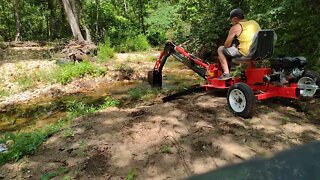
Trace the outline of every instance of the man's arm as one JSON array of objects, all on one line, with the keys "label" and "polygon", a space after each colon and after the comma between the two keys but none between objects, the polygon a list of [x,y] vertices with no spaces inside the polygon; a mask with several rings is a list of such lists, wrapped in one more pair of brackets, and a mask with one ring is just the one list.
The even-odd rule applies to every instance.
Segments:
[{"label": "man's arm", "polygon": [[237,25],[232,26],[230,30],[229,31],[228,36],[224,44],[224,47],[227,48],[231,47],[232,46],[232,42],[234,37],[240,35],[240,34],[242,30],[242,28],[240,24],[235,24]]}]

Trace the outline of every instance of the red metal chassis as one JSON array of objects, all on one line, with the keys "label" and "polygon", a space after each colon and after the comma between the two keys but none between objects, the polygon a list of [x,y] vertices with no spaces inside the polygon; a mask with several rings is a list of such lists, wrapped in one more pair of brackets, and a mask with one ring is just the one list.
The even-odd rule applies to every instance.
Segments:
[{"label": "red metal chassis", "polygon": [[[248,68],[244,70],[244,77],[240,78],[236,77],[228,80],[218,80],[222,73],[221,67],[217,64],[208,64],[202,61],[201,59],[195,58],[184,50],[181,46],[174,46],[174,50],[190,60],[191,60],[199,67],[206,69],[206,76],[205,74],[206,83],[201,85],[207,89],[205,90],[216,89],[227,89],[236,83],[242,82],[247,84],[251,88],[255,94],[257,100],[261,100],[270,98],[275,97],[281,97],[295,99],[299,98],[300,94],[300,91],[297,84],[293,83],[281,86],[277,86],[263,81],[264,75],[271,75],[271,69],[262,67],[263,68],[255,68],[254,65],[255,61],[249,61]],[[156,62],[155,67],[154,65],[154,70],[158,70],[160,66],[162,59],[164,55],[164,51],[162,51],[159,58]]]}]

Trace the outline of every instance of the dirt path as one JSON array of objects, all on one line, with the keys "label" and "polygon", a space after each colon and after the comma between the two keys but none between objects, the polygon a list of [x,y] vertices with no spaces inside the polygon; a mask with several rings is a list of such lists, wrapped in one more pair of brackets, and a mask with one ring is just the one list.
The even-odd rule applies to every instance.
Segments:
[{"label": "dirt path", "polygon": [[66,136],[64,132],[50,138],[47,141],[35,155],[23,158],[20,162],[5,165],[0,168],[0,174],[9,179],[38,179],[56,171],[56,180],[65,177],[80,179],[123,179],[129,175],[136,175],[136,179],[174,179],[187,177],[196,173],[201,173],[227,165],[236,163],[256,157],[267,157],[276,152],[301,144],[307,143],[320,138],[319,125],[307,119],[304,114],[289,106],[278,101],[259,103],[255,117],[248,121],[235,116],[228,110],[224,93],[217,92],[211,93],[197,93],[185,96],[167,103],[160,103],[128,109],[109,108],[93,115],[76,119],[72,129],[72,136]]}]

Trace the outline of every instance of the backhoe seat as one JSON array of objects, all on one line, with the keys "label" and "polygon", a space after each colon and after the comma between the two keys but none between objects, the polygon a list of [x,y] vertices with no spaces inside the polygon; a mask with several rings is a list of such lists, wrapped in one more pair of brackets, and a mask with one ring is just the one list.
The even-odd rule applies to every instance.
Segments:
[{"label": "backhoe seat", "polygon": [[275,34],[273,30],[262,30],[256,33],[251,46],[250,47],[248,56],[244,56],[235,58],[232,59],[232,62],[236,64],[246,63],[252,61],[256,61],[265,59],[271,57],[273,53],[274,46],[274,42]]}]

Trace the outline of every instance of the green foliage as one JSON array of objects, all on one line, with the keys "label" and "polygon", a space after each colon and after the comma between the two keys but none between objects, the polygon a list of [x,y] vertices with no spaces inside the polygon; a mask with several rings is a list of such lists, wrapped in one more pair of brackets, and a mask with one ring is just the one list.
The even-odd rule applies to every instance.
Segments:
[{"label": "green foliage", "polygon": [[68,128],[64,130],[63,135],[65,137],[70,137],[74,136],[74,131],[70,128]]},{"label": "green foliage", "polygon": [[[5,153],[0,153],[0,166],[10,161],[17,161],[26,155],[34,154],[38,148],[47,138],[60,131],[64,128],[70,125],[73,119],[82,115],[89,114],[96,111],[97,109],[90,106],[86,106],[81,102],[71,101],[67,103],[67,115],[66,119],[59,120],[58,122],[48,125],[42,129],[31,132],[5,133],[0,139],[0,143],[7,144],[9,151]],[[64,132],[65,137],[72,136],[74,130],[67,128]],[[44,177],[50,176],[53,174],[45,174]],[[80,142],[80,146],[83,146],[85,144],[82,142]]]},{"label": "green foliage", "polygon": [[[139,88],[134,88],[130,90],[128,92],[130,96],[132,101],[136,101],[142,99],[144,101],[148,101],[155,98],[156,97],[163,92],[155,88],[152,89],[143,87],[137,87]],[[163,93],[165,93],[164,91]]]},{"label": "green foliage", "polygon": [[[150,14],[146,19],[146,23],[148,26],[148,28],[146,32],[148,38],[152,45],[157,45],[162,44],[168,39],[182,41],[180,40],[184,40],[185,37],[189,35],[190,31],[190,27],[187,23],[182,21],[180,12],[181,6],[179,5],[174,5],[171,3],[164,3],[160,4],[159,2],[159,9],[155,10],[152,12]],[[182,37],[178,36],[182,35]]]},{"label": "green foliage", "polygon": [[68,172],[67,168],[65,167],[59,167],[59,169],[57,171],[47,172],[41,176],[41,180],[49,180],[58,176],[64,175],[64,174]]},{"label": "green foliage", "polygon": [[31,77],[27,76],[22,76],[24,77],[19,77],[21,78],[17,79],[17,81],[22,91],[24,91],[31,88],[32,86],[33,88],[36,84]]},{"label": "green foliage", "polygon": [[10,161],[17,161],[21,158],[26,155],[34,154],[40,145],[44,142],[46,138],[59,131],[65,125],[67,121],[61,120],[53,124],[47,126],[43,129],[32,132],[28,132],[8,133],[4,134],[0,139],[0,143],[2,143],[7,144],[9,151],[4,153],[0,153],[0,165]]},{"label": "green foliage", "polygon": [[10,94],[10,92],[0,85],[0,98],[3,97],[9,96]]},{"label": "green foliage", "polygon": [[77,117],[88,114],[95,112],[97,110],[92,106],[87,106],[82,102],[74,100],[75,101],[68,101],[66,105],[67,109],[67,117],[71,118],[72,119],[76,117]]},{"label": "green foliage", "polygon": [[320,56],[320,45],[318,40],[320,37],[319,30],[319,26],[315,26],[315,22],[317,22],[319,18],[320,9],[320,4],[314,1],[302,0],[285,0],[287,1],[274,0],[269,3],[262,3],[258,1],[249,0],[245,3],[248,10],[248,16],[259,21],[263,29],[273,29],[276,31],[278,38],[276,48],[275,56],[281,55],[282,56],[305,56],[308,60],[308,66],[311,68],[318,68],[316,66]]},{"label": "green foliage", "polygon": [[104,109],[110,107],[116,107],[120,105],[120,101],[112,98],[108,96],[105,98],[105,102],[98,108],[100,109]]},{"label": "green foliage", "polygon": [[126,180],[134,180],[136,176],[136,171],[133,167],[129,172],[125,179]]},{"label": "green foliage", "polygon": [[85,61],[82,61],[84,62],[74,64],[70,63],[64,66],[58,68],[53,74],[54,79],[56,79],[56,81],[61,83],[64,84],[71,82],[72,78],[81,77],[82,77],[85,75],[89,75],[98,76],[103,74],[104,72],[105,74],[105,70],[89,62]]},{"label": "green foliage", "polygon": [[147,39],[145,35],[140,34],[140,35],[129,37],[123,42],[118,46],[116,46],[116,50],[119,52],[123,52],[140,51],[144,51],[149,49],[150,47],[150,46]]},{"label": "green foliage", "polygon": [[160,151],[160,153],[168,154],[172,154],[171,150],[170,150],[169,146],[165,145],[166,146],[162,146],[159,151]]},{"label": "green foliage", "polygon": [[98,57],[97,55],[98,62],[105,62],[109,60],[111,58],[113,58],[115,53],[113,48],[109,47],[112,45],[110,45],[110,41],[108,38],[103,44],[99,44],[98,51]]},{"label": "green foliage", "polygon": [[16,161],[20,159],[23,155],[33,154],[37,149],[44,141],[45,137],[43,133],[39,131],[35,131],[37,132],[27,133],[16,133],[18,134],[9,133],[4,135],[0,142],[3,143],[7,143],[11,141],[11,142],[9,146],[10,151],[6,153],[1,153],[0,156],[0,164],[2,164],[6,162],[11,160]]},{"label": "green foliage", "polygon": [[142,97],[143,93],[146,93],[140,89],[138,89],[134,88],[136,89],[131,89],[129,92],[131,99],[134,101],[138,100]]},{"label": "green foliage", "polygon": [[[246,12],[246,19],[254,19],[265,29],[274,29],[278,36],[275,56],[283,55],[288,56],[306,56],[308,60],[308,66],[315,69],[320,69],[320,44],[318,40],[320,37],[318,22],[320,11],[320,4],[315,1],[305,0],[276,0],[268,1],[244,0],[240,1],[228,0],[205,0],[201,1],[193,0],[158,1],[154,0],[127,0],[122,3],[112,0],[99,1],[99,5],[94,1],[85,0],[77,1],[79,9],[80,24],[88,27],[95,42],[102,42],[100,46],[101,51],[98,59],[103,61],[112,56],[112,46],[118,52],[141,51],[148,49],[148,42],[155,46],[162,45],[168,38],[178,43],[185,42],[188,50],[202,55],[209,54],[213,58],[216,54],[217,47],[223,44],[225,40],[231,25],[226,19],[233,8],[240,7]],[[65,15],[61,1],[54,1],[54,6],[49,6],[48,2],[43,3],[39,1],[25,1],[19,1],[21,24],[21,35],[23,40],[45,40],[57,38],[72,38],[71,28],[66,20]],[[14,40],[15,35],[15,19],[12,1],[3,1],[0,7],[0,36],[6,41]],[[107,37],[110,42],[104,42]]]},{"label": "green foliage", "polygon": [[190,50],[190,51],[201,52],[211,52],[215,53],[217,48],[224,43],[228,30],[230,26],[230,22],[226,20],[229,14],[229,12],[232,8],[229,0],[223,0],[211,1],[207,0],[203,1],[192,0],[188,1],[182,1],[181,3],[183,8],[181,9],[182,19],[190,23],[192,27],[190,31],[192,41],[187,44]]}]

